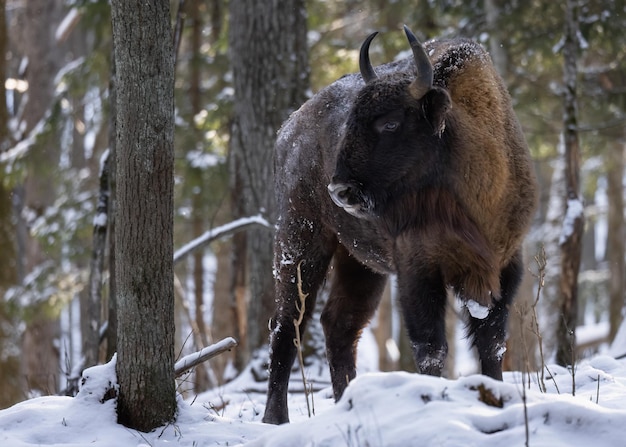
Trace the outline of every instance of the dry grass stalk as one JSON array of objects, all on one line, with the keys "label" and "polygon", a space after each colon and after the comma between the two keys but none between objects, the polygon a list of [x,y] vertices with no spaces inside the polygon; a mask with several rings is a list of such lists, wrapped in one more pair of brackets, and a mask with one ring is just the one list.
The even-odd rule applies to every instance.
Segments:
[{"label": "dry grass stalk", "polygon": [[300,327],[304,317],[306,306],[306,299],[309,295],[304,293],[302,289],[301,268],[302,261],[301,260],[297,267],[297,285],[299,300],[296,304],[296,308],[298,311],[298,318],[293,320],[293,325],[294,323],[296,337],[294,340],[294,345],[296,346],[298,358],[300,365],[301,376],[306,400],[308,415],[310,418],[312,415],[311,405],[309,401],[309,394],[310,394],[305,375],[302,349]]}]

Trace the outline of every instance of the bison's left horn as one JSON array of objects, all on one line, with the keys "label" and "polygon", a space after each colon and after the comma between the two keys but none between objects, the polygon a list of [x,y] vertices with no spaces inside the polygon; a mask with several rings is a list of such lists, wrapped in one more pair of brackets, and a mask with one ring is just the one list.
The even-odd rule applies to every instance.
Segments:
[{"label": "bison's left horn", "polygon": [[359,65],[360,71],[363,79],[366,84],[377,78],[377,76],[370,62],[369,55],[369,47],[371,42],[379,32],[374,32],[367,37],[363,43],[360,50]]},{"label": "bison's left horn", "polygon": [[412,96],[417,99],[421,99],[432,87],[433,83],[433,68],[429,58],[422,45],[409,28],[405,24],[404,30],[411,47],[417,71],[417,77],[411,84],[409,90]]}]

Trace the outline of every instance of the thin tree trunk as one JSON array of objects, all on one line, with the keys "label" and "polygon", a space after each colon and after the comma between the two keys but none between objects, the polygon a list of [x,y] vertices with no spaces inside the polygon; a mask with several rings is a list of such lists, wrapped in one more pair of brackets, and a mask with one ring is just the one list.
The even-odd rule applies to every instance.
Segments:
[{"label": "thin tree trunk", "polygon": [[[204,25],[200,8],[202,0],[194,0],[189,3],[188,13],[191,24],[190,50],[191,54],[189,92],[193,117],[202,111],[201,81],[202,83],[201,56],[202,34]],[[197,350],[209,345],[209,338],[204,318],[205,305],[204,300],[204,279],[205,273],[203,265],[205,250],[199,250],[193,254],[193,272],[195,311],[195,325],[199,333],[198,337],[202,340],[202,346],[198,346]],[[193,191],[192,202],[192,220],[193,236],[198,237],[203,233],[206,220],[202,194]],[[194,392],[199,393],[212,386],[218,385],[211,382],[205,363],[194,369]],[[202,173],[196,168],[191,167],[191,176],[201,181]],[[196,137],[195,141],[202,141],[202,132],[194,127]]]},{"label": "thin tree trunk", "polygon": [[582,249],[582,238],[584,227],[584,214],[580,191],[580,151],[578,139],[577,108],[577,98],[576,94],[577,80],[578,28],[578,0],[567,0],[566,5],[565,40],[563,51],[564,62],[564,137],[566,168],[566,197],[565,218],[560,242],[561,252],[560,303],[560,317],[557,328],[557,346],[556,361],[561,365],[575,365],[575,333],[578,311],[578,278]]},{"label": "thin tree trunk", "polygon": [[[18,324],[9,304],[2,298],[9,287],[17,284],[16,255],[11,197],[9,188],[5,188],[4,175],[4,170],[0,165],[0,253],[3,253],[0,257],[0,344],[3,348],[5,354],[0,358],[0,408],[6,408],[18,402],[23,396],[19,369],[20,363],[18,355],[11,353],[15,352],[18,344],[17,331],[13,330]],[[9,116],[6,104],[6,91],[2,88],[0,92],[0,154],[10,146],[8,124]],[[8,37],[5,17],[6,11],[6,0],[0,0],[0,15],[3,19],[0,23],[0,54],[5,55],[8,47]],[[6,79],[6,58],[2,57],[0,61],[0,79]]]},{"label": "thin tree trunk", "polygon": [[109,199],[110,195],[109,186],[110,153],[108,151],[103,157],[101,171],[99,176],[100,184],[98,200],[94,220],[92,254],[90,268],[89,289],[85,300],[81,301],[81,325],[83,364],[83,368],[87,368],[98,363],[99,356],[102,298],[103,275],[107,236],[107,224],[109,213]]},{"label": "thin tree trunk", "polygon": [[117,150],[116,283],[118,303],[118,350],[116,367],[119,389],[117,408],[118,420],[121,424],[143,431],[148,431],[173,420],[176,408],[174,369],[173,207],[174,70],[173,38],[170,22],[169,2],[150,0],[139,2],[112,0],[112,15],[114,46],[117,75]]},{"label": "thin tree trunk", "polygon": [[107,223],[107,227],[109,246],[109,256],[108,260],[109,276],[109,287],[105,311],[107,318],[106,347],[106,361],[109,361],[117,351],[117,304],[116,283],[116,272],[115,263],[116,259],[115,236],[115,220],[117,204],[116,195],[116,168],[117,164],[116,157],[116,120],[117,108],[116,106],[117,98],[115,58],[112,53],[111,62],[111,78],[109,84],[109,105],[110,109],[109,124],[109,150],[108,163],[109,173],[108,177],[109,183],[109,206]]},{"label": "thin tree trunk", "polygon": [[617,140],[609,150],[607,162],[608,169],[607,174],[608,216],[608,223],[606,255],[609,266],[610,277],[609,282],[609,320],[610,324],[609,337],[610,342],[614,339],[623,319],[622,311],[625,304],[624,295],[626,284],[625,246],[626,228],[624,216],[624,192],[623,179],[625,166],[624,159],[624,142]]}]

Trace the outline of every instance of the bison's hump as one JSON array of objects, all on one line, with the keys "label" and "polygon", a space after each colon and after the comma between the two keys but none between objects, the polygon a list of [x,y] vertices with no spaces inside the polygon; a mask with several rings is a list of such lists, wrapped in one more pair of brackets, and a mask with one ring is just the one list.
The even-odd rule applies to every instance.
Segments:
[{"label": "bison's hump", "polygon": [[480,68],[491,67],[492,63],[489,55],[483,47],[477,42],[467,39],[454,39],[452,40],[432,40],[425,43],[425,49],[430,58],[433,65],[434,84],[442,87],[447,88],[457,75],[463,72],[469,68]]}]

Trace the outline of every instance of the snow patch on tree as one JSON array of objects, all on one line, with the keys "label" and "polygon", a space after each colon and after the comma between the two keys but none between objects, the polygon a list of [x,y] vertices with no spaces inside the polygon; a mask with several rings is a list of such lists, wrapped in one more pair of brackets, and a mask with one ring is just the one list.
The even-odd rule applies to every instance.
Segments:
[{"label": "snow patch on tree", "polygon": [[84,370],[82,374],[80,385],[80,389],[76,397],[79,400],[104,402],[115,397],[117,394],[119,387],[117,382],[116,369],[117,354],[116,353],[108,363],[91,367]]},{"label": "snow patch on tree", "polygon": [[584,212],[584,206],[581,200],[577,198],[568,199],[567,203],[566,214],[564,219],[561,233],[559,241],[559,245],[562,245],[566,240],[570,238],[574,231],[575,227],[575,222],[583,216]]}]

